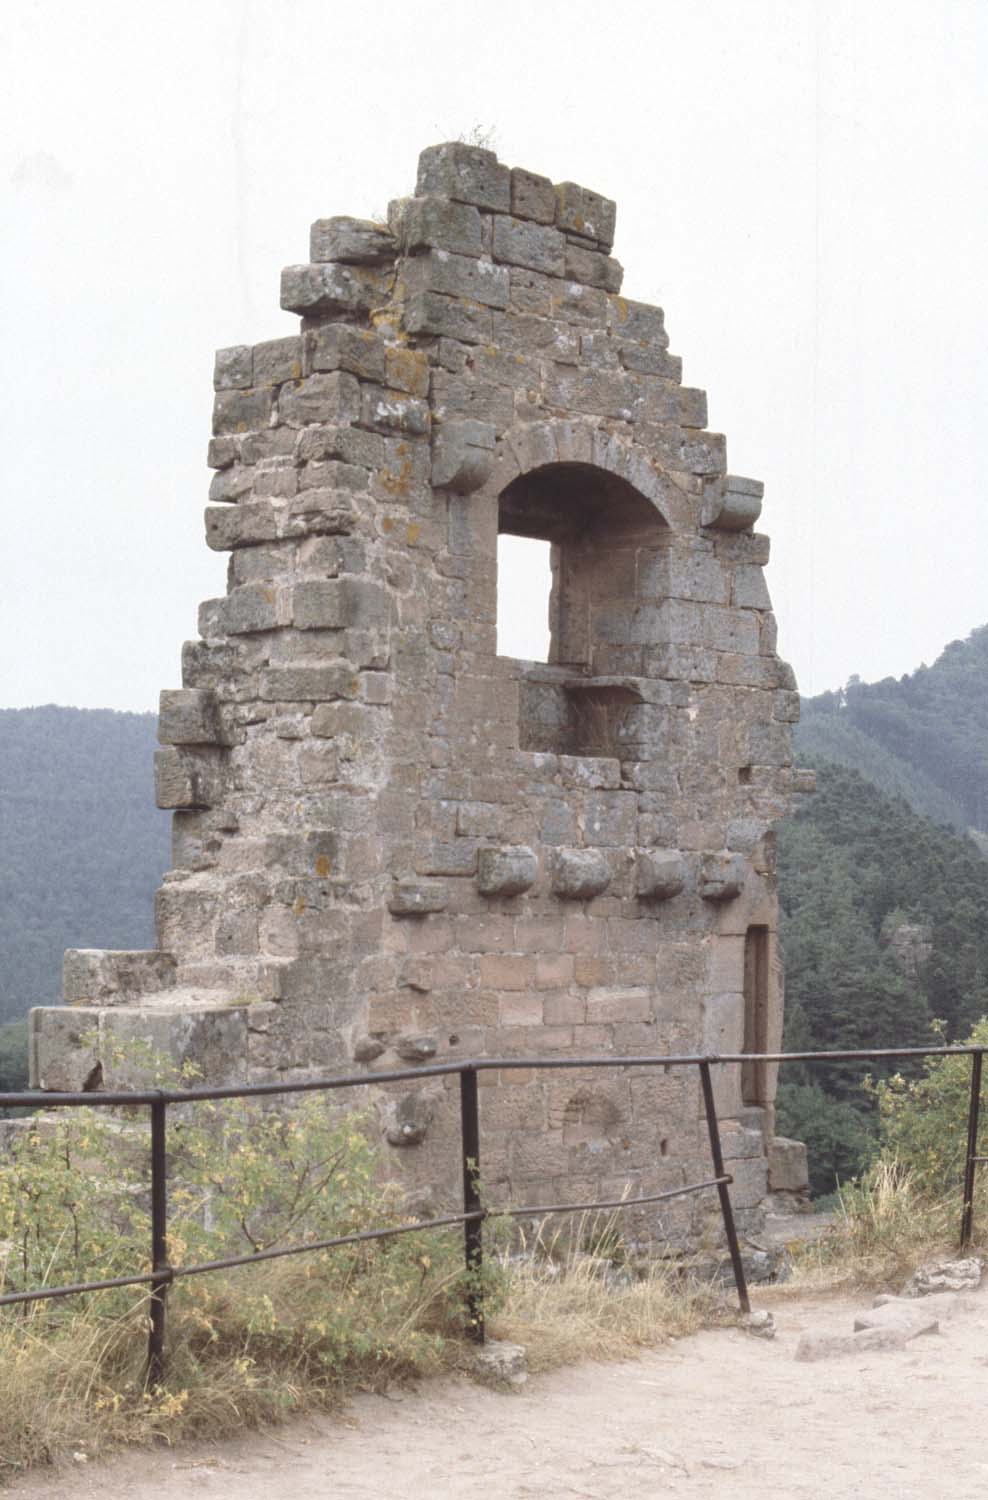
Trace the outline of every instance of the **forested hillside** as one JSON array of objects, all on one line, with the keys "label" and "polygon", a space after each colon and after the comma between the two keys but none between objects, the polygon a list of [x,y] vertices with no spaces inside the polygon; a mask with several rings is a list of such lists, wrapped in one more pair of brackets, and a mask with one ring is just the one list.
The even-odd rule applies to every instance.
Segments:
[{"label": "forested hillside", "polygon": [[[988,866],[972,841],[917,814],[901,797],[889,798],[856,770],[819,760],[817,793],[779,830],[781,929],[786,965],[786,1049],[859,1049],[914,1045],[930,1041],[932,1020],[944,1021],[950,1038],[963,1037],[988,1009]],[[870,1110],[859,1086],[864,1072],[881,1073],[879,1065],[786,1069],[780,1093],[780,1130],[808,1140],[817,1190],[829,1188],[835,1173],[845,1179],[860,1166],[869,1149]],[[918,928],[930,946],[897,951],[895,936]]]},{"label": "forested hillside", "polygon": [[170,818],[154,806],[152,761],[156,716],[48,706],[0,712],[0,1022],[22,1017],[31,1005],[59,1000],[62,951],[68,946],[145,947],[153,943],[153,895],[168,861]]},{"label": "forested hillside", "polygon": [[981,626],[965,640],[950,643],[931,668],[924,665],[900,679],[889,678],[868,685],[852,677],[846,688],[805,700],[796,742],[803,754],[820,754],[858,769],[886,792],[904,795],[916,809],[938,821],[988,832],[988,626]]}]

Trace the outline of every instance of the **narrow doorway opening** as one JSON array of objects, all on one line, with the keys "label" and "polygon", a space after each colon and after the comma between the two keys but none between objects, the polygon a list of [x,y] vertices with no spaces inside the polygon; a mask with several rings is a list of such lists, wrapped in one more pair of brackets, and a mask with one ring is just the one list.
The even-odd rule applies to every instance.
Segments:
[{"label": "narrow doorway opening", "polygon": [[550,541],[500,533],[497,551],[497,655],[546,664],[549,658],[550,638],[549,610],[552,581],[550,561]]},{"label": "narrow doorway opening", "polygon": [[[745,936],[743,988],[744,998],[744,1028],[743,1051],[750,1054],[765,1053],[768,1045],[768,1003],[769,929],[765,926],[750,926]],[[767,1065],[759,1060],[742,1063],[741,1082],[742,1100],[745,1105],[758,1106],[767,1104]]]}]

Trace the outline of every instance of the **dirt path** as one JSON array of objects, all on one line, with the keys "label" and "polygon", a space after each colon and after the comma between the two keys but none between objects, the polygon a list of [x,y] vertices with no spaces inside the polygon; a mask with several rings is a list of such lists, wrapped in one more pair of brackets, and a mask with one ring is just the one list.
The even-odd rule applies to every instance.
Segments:
[{"label": "dirt path", "polygon": [[988,1484],[988,1287],[961,1299],[938,1334],[921,1337],[897,1352],[865,1353],[818,1363],[794,1362],[795,1345],[803,1330],[846,1332],[869,1299],[756,1300],[773,1310],[779,1333],[772,1343],[735,1330],[710,1331],[618,1365],[587,1365],[532,1378],[520,1394],[500,1395],[461,1379],[430,1383],[396,1398],[361,1396],[341,1420],[320,1418],[226,1444],[174,1452],[128,1454],[109,1465],[21,1481],[8,1492],[24,1500],[173,1500],[199,1494],[211,1500],[371,1500],[462,1500],[476,1494],[494,1500],[677,1496],[777,1500],[888,1496],[893,1500],[983,1500]]}]

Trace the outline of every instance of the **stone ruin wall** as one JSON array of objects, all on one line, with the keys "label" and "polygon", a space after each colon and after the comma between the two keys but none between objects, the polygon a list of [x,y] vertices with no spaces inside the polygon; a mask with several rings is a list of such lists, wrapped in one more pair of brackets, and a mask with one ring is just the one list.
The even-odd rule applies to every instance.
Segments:
[{"label": "stone ruin wall", "polygon": [[[422,153],[414,196],[391,204],[387,226],[337,217],[312,226],[310,262],[283,271],[281,306],[302,318],[298,335],[218,352],[206,542],[230,555],[227,595],[201,605],[198,638],[182,649],[182,688],[161,693],[157,803],[174,811],[173,864],[156,896],[157,949],[148,953],[68,952],[64,1007],[32,1012],[31,1075],[45,1089],[129,1086],[141,1080],[121,1054],[135,1036],[200,1065],[208,1081],[266,1081],[486,1055],[705,1052],[780,1045],[782,1006],[772,828],[800,786],[789,746],[799,701],[791,669],[779,659],[764,572],[769,540],[755,531],[762,486],[727,475],[724,437],[706,430],[706,395],[684,385],[658,308],[625,299],[612,249],[616,205],[596,193],[501,165],[492,152],[454,142]],[[482,1074],[483,1178],[494,1203],[658,1192],[710,1174],[695,1070]],[[397,1174],[421,1200],[451,1201],[458,1190],[456,1078],[381,1089],[382,1126]],[[551,655],[546,665],[496,655],[498,530],[552,542]],[[773,1070],[715,1070],[724,1141],[741,1223],[757,1227],[773,1134]],[[696,1236],[711,1205],[685,1198],[662,1213],[661,1226],[681,1242]]]}]

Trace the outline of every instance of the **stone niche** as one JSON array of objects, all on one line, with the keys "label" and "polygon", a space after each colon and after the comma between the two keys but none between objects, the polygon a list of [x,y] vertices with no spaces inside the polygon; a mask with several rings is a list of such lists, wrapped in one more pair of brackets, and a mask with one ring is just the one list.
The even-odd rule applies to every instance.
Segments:
[{"label": "stone niche", "polygon": [[[227,594],[201,605],[198,637],[182,650],[182,686],[162,693],[156,795],[174,814],[173,865],[156,897],[157,950],[146,954],[73,951],[65,959],[65,1006],[32,1014],[32,1080],[44,1089],[133,1084],[134,1064],[119,1062],[133,1037],[200,1064],[209,1079],[266,1081],[486,1055],[632,1054],[776,1048],[782,1009],[771,826],[788,811],[794,784],[789,741],[799,705],[792,671],[780,659],[763,573],[769,541],[756,532],[761,484],[726,474],[725,438],[708,430],[705,393],[684,385],[660,308],[627,299],[612,248],[616,205],[596,192],[503,165],[488,151],[456,142],[423,151],[413,196],[391,203],[387,225],[334,217],[313,224],[308,261],[283,271],[280,305],[301,323],[288,337],[218,352],[206,544],[230,555]],[[651,1194],[710,1174],[695,1074],[633,1067],[623,1072],[482,1075],[483,1176],[492,1203]],[[397,1176],[418,1196],[454,1202],[459,1178],[456,1082],[423,1079],[419,1088],[380,1086],[381,1133]],[[544,538],[551,545],[550,660],[538,665],[496,655],[498,533]],[[718,1102],[741,1223],[756,1224],[773,1142],[773,1070],[755,1066],[717,1077]],[[631,1223],[686,1244],[703,1231],[710,1204],[687,1198]]]}]

